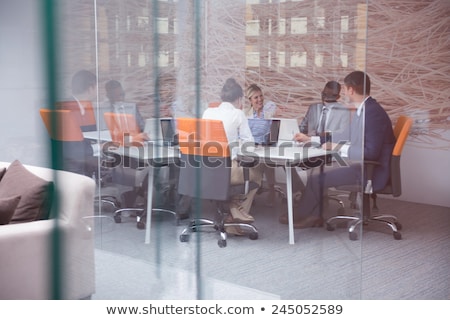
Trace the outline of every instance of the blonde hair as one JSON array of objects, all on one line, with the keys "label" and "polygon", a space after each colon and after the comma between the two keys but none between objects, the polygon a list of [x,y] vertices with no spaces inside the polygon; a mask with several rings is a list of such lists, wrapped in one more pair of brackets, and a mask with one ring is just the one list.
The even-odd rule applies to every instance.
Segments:
[{"label": "blonde hair", "polygon": [[257,85],[256,84],[252,84],[247,88],[246,92],[246,96],[249,100],[250,99],[252,95],[256,92],[262,92],[261,88]]}]

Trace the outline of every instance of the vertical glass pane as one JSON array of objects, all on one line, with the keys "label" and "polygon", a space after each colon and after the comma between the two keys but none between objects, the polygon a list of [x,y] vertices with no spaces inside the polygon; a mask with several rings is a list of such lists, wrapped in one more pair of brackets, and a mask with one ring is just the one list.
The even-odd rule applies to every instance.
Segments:
[{"label": "vertical glass pane", "polygon": [[[415,118],[405,150],[412,154],[402,163],[408,184],[403,185],[404,200],[446,203],[444,167],[437,160],[424,175],[439,176],[427,192],[417,188],[423,156],[445,159],[449,134],[446,130],[448,74],[447,28],[448,6],[444,1],[422,2],[414,6],[390,6],[365,0],[325,1],[201,0],[82,0],[0,1],[0,94],[4,105],[0,119],[0,206],[5,213],[5,201],[13,207],[0,225],[0,299],[296,299],[437,298],[448,297],[447,278],[438,271],[447,269],[444,247],[448,238],[447,208],[400,201],[391,202],[380,195],[380,211],[392,206],[405,221],[405,242],[394,243],[401,225],[394,222],[388,230],[363,226],[369,199],[380,192],[380,178],[370,178],[364,159],[387,161],[389,152],[378,158],[371,155],[371,136],[383,137],[386,147],[392,147],[391,132],[383,114],[372,99],[363,99],[372,95],[391,116],[394,124],[403,113]],[[227,221],[252,222],[258,236],[247,227],[227,227],[227,240],[216,231],[183,233],[192,218],[216,218],[217,204],[208,197],[232,180],[214,175],[220,168],[209,171],[214,179],[203,190],[197,181],[206,174],[197,172],[183,180],[181,160],[199,157],[183,157],[175,143],[188,136],[177,130],[180,124],[204,117],[205,110],[220,109],[223,102],[228,102],[246,118],[267,117],[280,122],[279,140],[286,144],[274,151],[261,145],[247,149],[262,162],[259,183],[251,208],[230,207],[231,201],[224,202]],[[217,134],[210,126],[192,126],[188,142],[213,147],[210,152],[224,151],[226,158],[234,155],[219,142],[229,136]],[[221,91],[230,77],[242,88],[242,99],[227,101]],[[331,135],[334,145],[332,162],[323,163],[318,145]],[[322,125],[324,105],[327,117],[350,119],[344,126],[351,132]],[[263,114],[252,108],[254,85],[259,87],[267,107]],[[32,195],[39,199],[37,210],[25,210],[22,201]],[[348,77],[353,70],[370,71],[371,89],[366,78]],[[293,144],[292,137],[298,130],[308,136],[304,142]],[[338,98],[333,84],[326,88],[327,81],[337,81],[342,86]],[[232,199],[241,206],[252,195]],[[200,136],[213,132],[217,135],[206,142]],[[409,283],[419,284],[422,290],[411,290]],[[394,291],[383,281],[393,278]],[[394,254],[396,268],[389,261]],[[311,116],[311,124],[302,121]]]},{"label": "vertical glass pane", "polygon": [[[49,276],[49,298],[140,299],[356,299],[361,297],[361,224],[356,229],[358,241],[351,241],[345,225],[338,225],[334,233],[321,228],[294,229],[292,244],[287,224],[278,221],[288,210],[286,174],[290,167],[265,167],[261,188],[256,194],[249,214],[254,217],[259,239],[253,239],[230,232],[224,249],[217,246],[221,238],[217,232],[194,232],[186,243],[179,240],[191,217],[215,217],[216,205],[199,192],[193,197],[184,197],[178,191],[179,169],[177,149],[162,139],[164,119],[201,118],[205,110],[222,102],[221,91],[227,79],[234,78],[243,89],[242,110],[251,118],[251,101],[246,89],[253,83],[261,88],[266,101],[277,107],[273,118],[294,119],[296,129],[312,104],[322,101],[322,91],[327,81],[335,80],[343,84],[344,77],[352,70],[365,70],[367,9],[364,1],[342,1],[337,5],[322,1],[199,1],[87,0],[49,2],[41,7],[30,5],[21,14],[31,19],[39,31],[25,33],[35,48],[33,58],[15,41],[10,42],[15,50],[9,57],[22,67],[31,70],[35,80],[29,85],[8,69],[14,88],[25,88],[27,95],[11,94],[8,99],[19,101],[20,111],[6,109],[7,119],[12,123],[24,121],[25,130],[13,127],[1,139],[5,152],[0,160],[10,162],[19,158],[25,163],[77,173],[77,176],[56,176],[58,213],[62,215],[57,235],[53,240],[51,261],[56,271]],[[324,218],[336,215],[341,205],[330,197],[343,195],[341,191],[327,188],[323,194],[325,202],[318,201]],[[354,210],[345,193],[344,198],[346,213],[361,215],[361,192],[357,192]],[[49,118],[49,131],[39,113],[40,108],[63,112]],[[304,183],[318,168],[294,168]],[[73,208],[78,214],[67,219],[62,208]],[[18,52],[26,56],[27,64],[15,59]],[[36,117],[24,118],[22,114],[31,110]],[[64,262],[62,252],[68,252],[70,264]],[[351,184],[361,188],[364,182],[356,180]],[[2,77],[2,89],[11,87]],[[11,4],[9,9],[18,14],[19,8]],[[65,233],[66,223],[76,230]],[[294,146],[298,152],[304,152],[303,146]],[[72,198],[67,190],[77,191]]]}]

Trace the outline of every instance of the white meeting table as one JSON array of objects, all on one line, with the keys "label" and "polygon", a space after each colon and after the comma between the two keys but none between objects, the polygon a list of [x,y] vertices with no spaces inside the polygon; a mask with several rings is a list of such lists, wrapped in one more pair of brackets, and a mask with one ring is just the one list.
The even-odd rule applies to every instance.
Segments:
[{"label": "white meeting table", "polygon": [[[150,243],[151,231],[151,215],[153,210],[157,210],[152,208],[153,192],[154,168],[166,166],[177,162],[180,157],[179,149],[177,147],[165,146],[149,143],[145,143],[139,147],[135,146],[127,147],[119,146],[119,147],[112,145],[107,147],[107,149],[102,151],[114,153],[121,156],[122,162],[124,157],[132,158],[142,165],[148,167],[149,167],[148,181],[147,204],[145,241],[146,245]],[[99,131],[83,132],[83,134],[86,139],[99,140],[101,146],[103,142],[111,141],[111,136],[108,130],[104,131]],[[97,153],[101,153],[99,149]]]},{"label": "white meeting table", "polygon": [[89,131],[83,132],[84,139],[85,138],[91,140],[107,141],[111,141],[112,140],[111,138],[110,131],[108,130],[103,130],[99,131]]},{"label": "white meeting table", "polygon": [[89,131],[83,132],[83,136],[84,138],[92,141],[95,142],[92,146],[94,154],[92,155],[97,156],[99,156],[101,151],[102,143],[105,142],[112,141],[111,136],[109,130],[103,130],[99,131]]},{"label": "white meeting table", "polygon": [[258,162],[276,166],[281,166],[285,168],[286,178],[287,197],[288,217],[289,240],[289,244],[295,244],[293,216],[292,176],[291,167],[310,165],[323,167],[327,158],[332,156],[333,151],[327,151],[321,148],[313,147],[308,147],[304,145],[297,145],[291,142],[287,142],[275,147],[253,147],[245,148],[241,147],[238,153],[238,158],[242,161],[253,159],[258,161]]},{"label": "white meeting table", "polygon": [[157,168],[166,166],[177,163],[180,157],[180,155],[178,147],[165,146],[149,143],[145,143],[144,145],[137,147],[133,146],[129,147],[109,147],[107,152],[115,153],[123,157],[128,157],[137,160],[140,164],[149,168],[148,181],[147,202],[145,242],[146,244],[150,244],[151,230],[151,215],[153,210],[157,210],[152,208],[153,195],[153,191],[154,169]]}]

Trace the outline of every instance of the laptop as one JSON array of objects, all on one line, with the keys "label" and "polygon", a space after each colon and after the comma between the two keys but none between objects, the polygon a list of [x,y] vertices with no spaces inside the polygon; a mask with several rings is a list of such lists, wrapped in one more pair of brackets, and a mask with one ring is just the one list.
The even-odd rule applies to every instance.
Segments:
[{"label": "laptop", "polygon": [[276,146],[279,140],[280,120],[278,119],[256,119],[252,118],[248,119],[248,123],[256,144],[256,145],[269,146]]},{"label": "laptop", "polygon": [[150,138],[149,143],[153,143],[159,145],[169,146],[173,146],[178,145],[178,135],[176,129],[175,119],[171,118],[150,118],[145,121],[144,131]]},{"label": "laptop", "polygon": [[179,144],[179,136],[177,132],[176,126],[176,122],[174,118],[160,118],[160,124],[162,135],[163,144],[166,145],[171,146],[175,146]]},{"label": "laptop", "polygon": [[280,124],[279,141],[284,141],[282,142],[288,141],[292,141],[295,134],[299,133],[299,127],[298,123],[296,119],[278,119],[280,120]]}]

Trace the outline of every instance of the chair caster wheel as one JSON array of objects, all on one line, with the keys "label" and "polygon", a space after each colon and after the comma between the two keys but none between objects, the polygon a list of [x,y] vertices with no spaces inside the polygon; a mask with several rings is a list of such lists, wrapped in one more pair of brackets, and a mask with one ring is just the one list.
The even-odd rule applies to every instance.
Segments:
[{"label": "chair caster wheel", "polygon": [[326,223],[326,230],[330,231],[334,231],[335,229],[336,228],[332,225],[328,223]]},{"label": "chair caster wheel", "polygon": [[395,240],[401,240],[402,236],[401,237],[401,233],[397,232],[394,232],[393,235]]},{"label": "chair caster wheel", "polygon": [[138,222],[137,223],[137,229],[140,229],[141,230],[145,229],[146,224],[145,223],[145,222],[140,221]]},{"label": "chair caster wheel", "polygon": [[218,241],[218,245],[221,249],[222,248],[226,247],[227,243],[226,240],[221,239],[219,240]]},{"label": "chair caster wheel", "polygon": [[187,234],[181,234],[179,238],[180,240],[180,242],[188,242],[189,240],[189,235]]},{"label": "chair caster wheel", "polygon": [[121,223],[122,220],[120,216],[114,216],[114,219],[115,223]]},{"label": "chair caster wheel", "polygon": [[258,235],[259,236],[257,232],[253,232],[249,234],[249,239],[254,240],[258,239]]},{"label": "chair caster wheel", "polygon": [[401,230],[402,229],[402,225],[400,223],[396,222],[395,221],[395,225],[397,229],[397,230]]},{"label": "chair caster wheel", "polygon": [[349,232],[349,239],[353,241],[357,240],[358,238],[358,236],[356,232]]}]

